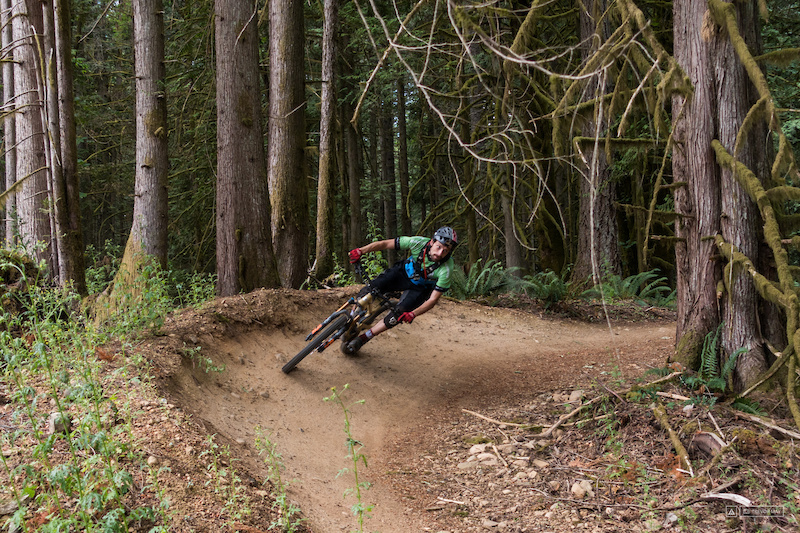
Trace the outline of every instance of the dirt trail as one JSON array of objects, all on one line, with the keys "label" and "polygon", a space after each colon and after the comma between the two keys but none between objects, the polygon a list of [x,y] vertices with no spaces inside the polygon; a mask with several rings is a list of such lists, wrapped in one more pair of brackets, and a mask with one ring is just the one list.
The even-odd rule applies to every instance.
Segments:
[{"label": "dirt trail", "polygon": [[[639,374],[649,366],[662,366],[673,345],[674,324],[667,322],[612,325],[538,318],[526,312],[448,301],[410,325],[399,326],[366,345],[357,357],[343,356],[337,343],[321,354],[312,353],[288,376],[280,371],[282,364],[304,345],[304,334],[340,302],[347,291],[326,291],[318,293],[278,293],[249,294],[246,305],[230,299],[231,313],[212,327],[199,325],[195,318],[186,320],[193,325],[174,335],[176,342],[201,346],[201,354],[227,366],[223,373],[204,373],[184,360],[183,368],[168,371],[171,397],[211,431],[229,438],[244,461],[258,472],[265,472],[253,446],[256,425],[271,431],[287,469],[285,479],[292,479],[291,497],[299,503],[314,532],[348,531],[356,526],[349,508],[356,500],[342,495],[353,486],[352,475],[336,475],[347,466],[343,414],[335,405],[322,401],[332,388],[350,384],[345,398],[365,403],[350,406],[353,436],[361,441],[370,466],[361,471],[362,478],[374,484],[363,499],[376,506],[365,529],[387,533],[407,533],[435,526],[421,509],[427,502],[401,499],[387,480],[387,461],[404,454],[413,457],[415,441],[442,423],[457,423],[463,408],[479,412],[482,408],[548,390],[569,390],[587,386],[593,379],[619,368],[627,378]],[[245,312],[254,314],[246,327],[239,322]]]}]

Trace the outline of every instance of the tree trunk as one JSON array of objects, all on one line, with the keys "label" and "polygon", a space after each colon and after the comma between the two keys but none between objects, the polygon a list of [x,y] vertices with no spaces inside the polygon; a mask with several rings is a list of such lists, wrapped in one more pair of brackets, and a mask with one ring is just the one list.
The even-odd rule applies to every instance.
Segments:
[{"label": "tree trunk", "polygon": [[87,295],[86,284],[77,169],[77,149],[71,49],[71,22],[67,0],[55,0],[54,5],[44,1],[45,29],[45,52],[47,59],[47,101],[52,158],[51,165],[56,226],[56,237],[58,241],[60,280],[62,285],[68,283],[78,294]]},{"label": "tree trunk", "polygon": [[254,0],[217,0],[215,4],[215,23],[217,74],[217,200],[216,221],[217,241],[216,255],[218,280],[217,291],[220,296],[228,296],[262,287],[274,287],[280,285],[272,243],[269,197],[262,127],[257,20],[251,17],[256,7]]},{"label": "tree trunk", "polygon": [[[0,20],[2,36],[2,49],[7,51],[2,64],[3,90],[3,107],[7,109],[14,109],[14,63],[8,60],[13,53],[11,46],[13,39],[13,34],[11,18],[12,0],[3,0],[0,10]],[[15,120],[15,114],[8,112],[3,120],[5,154],[5,189],[9,190],[17,180],[17,175]],[[16,221],[16,194],[11,193],[7,196],[4,208],[5,218],[5,241],[11,246],[17,242],[18,228]]]},{"label": "tree trunk", "polygon": [[[382,187],[382,191],[384,214],[384,232],[387,239],[397,236],[397,199],[395,167],[393,116],[390,100],[384,100],[381,106],[379,125],[380,148]],[[398,256],[395,250],[388,250],[386,255],[390,265],[396,261]]]},{"label": "tree trunk", "polygon": [[[594,283],[600,283],[606,275],[621,275],[621,261],[615,203],[616,199],[615,185],[610,181],[610,170],[602,139],[588,146],[578,146],[580,164],[578,248],[571,280],[581,283],[591,276]],[[585,92],[589,100],[595,100],[593,115],[583,121],[582,132],[584,137],[598,139],[607,135],[608,115],[605,98],[607,82],[604,71],[600,71],[587,81]],[[598,0],[590,4],[590,10],[580,11],[581,41],[594,44],[584,50],[584,58],[591,57],[610,34],[608,26],[605,0]]]},{"label": "tree trunk", "polygon": [[[759,315],[759,298],[751,277],[739,269],[734,269],[735,273],[728,283],[728,297],[722,299],[723,319],[722,349],[725,358],[741,347],[748,350],[736,360],[735,385],[738,389],[753,382],[767,367],[760,326],[764,322]],[[758,95],[734,50],[729,36],[723,35],[711,40],[714,73],[723,73],[716,79],[715,90],[720,95],[718,111],[715,115],[718,121],[717,139],[732,155],[746,115],[758,99]],[[758,208],[727,168],[721,173],[721,233],[726,242],[733,244],[755,264],[759,264],[760,234],[757,225],[760,220]],[[746,135],[747,140],[735,154],[738,160],[752,170],[759,179],[768,176],[770,171],[762,145],[768,137],[764,121],[759,121]],[[760,25],[757,2],[734,2],[739,28],[752,54],[759,55],[762,48],[760,40]]]},{"label": "tree trunk", "polygon": [[120,271],[121,275],[137,276],[144,262],[152,260],[165,269],[167,264],[168,170],[168,156],[166,110],[163,16],[163,4],[161,0],[133,0],[134,45],[136,90],[136,157],[133,220]]},{"label": "tree trunk", "polygon": [[[674,182],[685,182],[686,186],[676,190],[675,204],[679,217],[675,233],[680,239],[676,247],[677,291],[677,359],[690,367],[698,368],[704,338],[723,320],[725,324],[722,338],[723,358],[742,346],[749,350],[740,357],[735,376],[739,387],[751,382],[766,365],[759,327],[758,298],[749,277],[735,268],[727,282],[729,295],[716,294],[723,275],[721,266],[715,259],[717,251],[711,238],[718,233],[758,265],[757,211],[749,198],[727,171],[720,171],[710,142],[717,138],[732,154],[735,140],[747,111],[755,101],[754,92],[741,64],[730,43],[730,36],[716,25],[705,3],[681,0],[674,3],[675,57],[694,86],[693,96],[688,101],[678,94],[673,99],[674,132],[676,143],[673,158]],[[734,154],[760,177],[767,175],[765,156],[758,147],[766,137],[763,129],[756,128]],[[750,49],[757,55],[759,49],[757,5],[755,1],[735,4],[739,25]]]},{"label": "tree trunk", "polygon": [[346,120],[343,121],[344,134],[346,145],[349,206],[349,227],[348,250],[363,245],[364,234],[362,225],[360,188],[362,176],[364,175],[362,144],[360,137],[354,126],[350,123],[353,113],[353,109],[349,102],[344,102],[343,107],[343,115]]},{"label": "tree trunk", "polygon": [[338,0],[324,0],[324,10],[322,56],[322,79],[319,160],[319,173],[317,199],[316,256],[313,269],[316,279],[324,279],[333,272],[334,183],[334,176],[336,172],[334,145],[334,137],[336,118],[336,85],[337,79],[335,65],[337,55],[336,34],[338,23]]},{"label": "tree trunk", "polygon": [[400,186],[401,207],[400,218],[401,233],[404,235],[411,235],[413,230],[409,210],[410,206],[409,199],[409,181],[408,152],[405,95],[405,78],[402,74],[397,81],[398,115],[397,113],[398,135],[398,178]]},{"label": "tree trunk", "polygon": [[276,256],[282,286],[298,288],[307,277],[308,257],[308,186],[305,168],[305,148],[304,39],[303,3],[299,0],[276,0],[269,3],[270,34],[269,145],[268,168],[269,191],[272,202],[272,226],[274,249],[281,252]]},{"label": "tree trunk", "polygon": [[44,261],[48,271],[52,274],[58,271],[52,238],[52,228],[48,205],[48,182],[43,116],[39,91],[38,58],[32,32],[42,34],[42,2],[32,1],[15,3],[13,11],[13,34],[16,45],[14,52],[15,69],[14,77],[16,100],[16,125],[17,179],[23,181],[17,193],[17,211],[19,218],[19,234],[22,244],[37,261]]}]

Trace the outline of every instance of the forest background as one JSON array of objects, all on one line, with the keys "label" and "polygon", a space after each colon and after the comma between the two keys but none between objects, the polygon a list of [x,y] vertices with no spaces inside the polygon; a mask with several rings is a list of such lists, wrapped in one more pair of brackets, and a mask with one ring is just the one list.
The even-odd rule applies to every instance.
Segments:
[{"label": "forest background", "polygon": [[[798,56],[798,1],[556,1],[465,3],[453,2],[320,2],[228,0],[211,1],[3,1],[5,238],[43,263],[53,282],[114,301],[114,287],[127,286],[150,259],[181,276],[214,275],[218,294],[228,295],[261,287],[315,285],[344,270],[346,251],[367,241],[402,234],[429,234],[439,225],[454,225],[462,239],[456,255],[466,272],[494,261],[523,279],[545,274],[577,285],[652,272],[676,291],[678,359],[698,368],[704,340],[723,324],[719,364],[736,353],[735,387],[742,392],[778,376],[793,399],[798,353],[797,254],[797,152],[800,147]],[[86,265],[109,264],[108,276],[86,278]]]}]

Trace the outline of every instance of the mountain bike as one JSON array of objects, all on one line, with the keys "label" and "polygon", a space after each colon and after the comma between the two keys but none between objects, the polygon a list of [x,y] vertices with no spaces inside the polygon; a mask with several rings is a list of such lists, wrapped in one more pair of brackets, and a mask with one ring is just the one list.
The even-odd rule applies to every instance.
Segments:
[{"label": "mountain bike", "polygon": [[[347,349],[347,344],[369,328],[374,321],[383,313],[390,310],[394,311],[397,304],[398,293],[385,293],[373,288],[370,292],[360,297],[351,297],[338,309],[332,313],[309,333],[305,340],[310,342],[288,362],[282,367],[282,371],[288,374],[308,355],[313,351],[322,352],[338,339],[341,339],[341,351],[348,355],[353,355]],[[359,261],[354,264],[356,272],[368,285],[370,281]]]}]

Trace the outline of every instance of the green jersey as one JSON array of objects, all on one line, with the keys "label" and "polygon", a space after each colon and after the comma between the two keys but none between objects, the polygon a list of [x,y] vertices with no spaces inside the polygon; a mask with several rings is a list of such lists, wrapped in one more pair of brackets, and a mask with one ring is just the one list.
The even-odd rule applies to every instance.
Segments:
[{"label": "green jersey", "polygon": [[410,255],[404,262],[405,271],[412,283],[425,286],[431,286],[436,290],[444,292],[450,288],[454,263],[451,256],[441,263],[432,262],[427,256],[427,248],[431,239],[421,236],[404,237],[395,238],[395,249],[410,251]]}]

